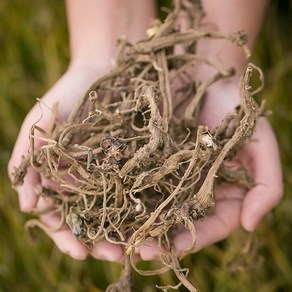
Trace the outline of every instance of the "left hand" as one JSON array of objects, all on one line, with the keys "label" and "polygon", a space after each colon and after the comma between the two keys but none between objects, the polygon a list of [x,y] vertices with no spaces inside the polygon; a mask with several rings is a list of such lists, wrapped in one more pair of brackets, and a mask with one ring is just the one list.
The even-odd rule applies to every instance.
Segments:
[{"label": "left hand", "polygon": [[[8,170],[11,180],[13,181],[13,176],[14,168],[19,166],[23,156],[27,155],[30,148],[30,144],[29,135],[32,125],[36,124],[42,129],[47,130],[49,126],[52,113],[48,108],[52,108],[55,103],[58,102],[58,111],[57,115],[59,122],[64,122],[77,102],[84,94],[92,83],[101,75],[109,69],[94,68],[85,65],[83,66],[71,66],[52,88],[42,97],[41,101],[44,106],[42,112],[37,103],[27,115],[23,123],[19,134],[8,166]],[[122,248],[106,241],[97,242],[93,249],[90,250],[82,244],[73,236],[72,232],[56,213],[41,214],[40,223],[48,228],[43,229],[54,242],[61,252],[68,254],[72,257],[79,260],[84,259],[90,254],[95,258],[111,261],[119,261],[122,256]],[[51,203],[46,200],[41,196],[38,196],[35,191],[36,186],[40,185],[45,186],[56,185],[56,182],[48,179],[36,172],[33,167],[29,167],[22,186],[17,188],[20,208],[23,212],[40,212],[51,208]],[[34,136],[36,143],[35,148],[40,148],[41,144],[39,138],[39,132]]]},{"label": "left hand", "polygon": [[[195,252],[203,248],[226,238],[237,229],[241,226],[248,231],[253,231],[262,219],[280,200],[282,196],[282,175],[278,148],[276,139],[272,129],[266,118],[261,117],[259,120],[255,131],[249,143],[240,150],[234,163],[238,163],[248,170],[252,176],[255,182],[255,186],[248,191],[234,184],[223,183],[215,189],[216,203],[214,213],[205,217],[203,221],[195,222],[196,232],[197,230]],[[199,124],[208,125],[209,129],[217,126],[226,114],[234,111],[234,107],[239,103],[239,87],[237,82],[230,80],[221,80],[210,87],[207,94],[205,103],[200,115]],[[173,237],[173,244],[178,255],[191,246],[192,240],[190,232],[184,228],[183,228]],[[159,252],[155,241],[137,247],[137,251],[143,260],[152,260],[158,258]]]}]

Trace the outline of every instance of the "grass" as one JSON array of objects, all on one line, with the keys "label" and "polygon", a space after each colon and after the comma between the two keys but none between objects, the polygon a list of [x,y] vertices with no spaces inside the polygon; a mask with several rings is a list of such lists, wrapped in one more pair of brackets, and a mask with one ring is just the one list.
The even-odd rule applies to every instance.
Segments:
[{"label": "grass", "polygon": [[[19,212],[16,193],[12,190],[6,174],[7,163],[15,140],[23,119],[34,103],[36,98],[41,96],[58,78],[65,70],[68,63],[68,46],[64,2],[44,0],[22,0],[0,1],[0,45],[1,49],[0,68],[0,133],[1,137],[0,148],[0,248],[0,291],[103,291],[107,284],[118,277],[120,266],[90,259],[83,262],[76,261],[60,253],[49,239],[39,231],[36,243],[32,242],[24,231],[23,225],[27,216]],[[292,290],[292,243],[292,207],[292,153],[291,149],[292,133],[292,102],[291,98],[292,86],[292,37],[289,30],[292,26],[291,14],[292,10],[292,1],[276,0],[271,3],[254,55],[254,62],[262,67],[266,76],[266,87],[262,95],[267,101],[267,108],[272,110],[273,114],[270,119],[279,141],[285,182],[285,196],[276,209],[271,212],[257,230],[256,237],[259,243],[259,255],[264,262],[254,269],[233,273],[228,270],[227,265],[232,255],[236,256],[235,246],[243,246],[244,241],[242,233],[238,232],[227,240],[207,248],[197,254],[187,257],[183,263],[190,268],[190,278],[201,291],[256,291],[267,292]],[[151,277],[147,278],[136,276],[133,291],[154,291],[153,284],[166,284],[174,280],[170,273],[160,277]],[[265,162],[269,168],[269,161]]]}]

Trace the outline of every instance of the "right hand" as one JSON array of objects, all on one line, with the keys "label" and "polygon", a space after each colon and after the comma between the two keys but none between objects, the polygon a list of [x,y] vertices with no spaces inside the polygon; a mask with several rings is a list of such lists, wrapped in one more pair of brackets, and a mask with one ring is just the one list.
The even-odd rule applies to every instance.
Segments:
[{"label": "right hand", "polygon": [[[23,156],[26,156],[30,148],[29,133],[33,124],[37,123],[37,125],[45,130],[47,129],[52,113],[48,108],[52,108],[55,103],[58,102],[58,111],[57,116],[60,121],[65,121],[68,116],[79,99],[83,96],[94,81],[108,70],[102,70],[87,66],[71,66],[68,70],[58,81],[40,100],[45,106],[37,104],[33,107],[26,117],[22,125],[14,147],[12,155],[8,165],[8,172],[12,181],[13,179],[12,174],[15,168],[19,167]],[[64,224],[61,229],[54,231],[47,230],[46,233],[55,243],[61,251],[76,259],[85,259],[90,252],[93,257],[99,259],[103,259],[111,261],[118,261],[122,256],[122,250],[120,246],[103,241],[96,243],[95,247],[90,251],[73,237],[71,230]],[[50,183],[41,176],[30,166],[24,180],[24,184],[17,188],[20,208],[23,212],[30,212],[33,210],[42,210],[48,208],[48,202],[35,194],[35,187],[39,184],[45,185]],[[40,216],[41,222],[52,229],[58,225],[60,219],[55,215],[49,214]],[[37,136],[35,139],[37,143]]]}]

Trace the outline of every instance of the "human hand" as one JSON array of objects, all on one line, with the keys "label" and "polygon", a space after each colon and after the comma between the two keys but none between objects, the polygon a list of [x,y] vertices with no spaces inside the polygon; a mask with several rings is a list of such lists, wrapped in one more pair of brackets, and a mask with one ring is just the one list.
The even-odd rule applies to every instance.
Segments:
[{"label": "human hand", "polygon": [[[64,121],[70,113],[78,99],[82,97],[96,78],[107,71],[86,66],[76,65],[70,67],[68,70],[50,90],[42,97],[41,101],[42,105],[36,104],[28,114],[23,123],[13,150],[11,158],[8,165],[8,170],[11,180],[13,180],[12,173],[15,167],[19,167],[22,156],[27,155],[30,145],[29,136],[29,132],[33,124],[37,123],[37,125],[45,130],[47,129],[52,113],[49,109],[58,101],[58,110],[57,117],[60,122]],[[44,224],[49,227],[46,232],[52,239],[61,251],[77,259],[85,259],[89,253],[94,257],[98,259],[103,259],[111,261],[116,261],[120,259],[122,255],[121,247],[109,243],[104,241],[97,243],[94,248],[90,251],[73,237],[72,233],[67,226],[63,225],[59,230],[53,230],[59,223],[61,219],[57,216],[52,214],[40,215],[40,221]],[[27,174],[24,179],[24,184],[17,189],[20,208],[23,212],[30,212],[34,210],[40,211],[48,208],[49,204],[45,199],[35,194],[35,188],[38,184],[45,185],[52,183],[39,175],[32,167],[29,167]],[[40,142],[36,135],[35,139],[40,148]]]},{"label": "human hand", "polygon": [[[255,181],[255,185],[248,191],[235,184],[224,183],[215,188],[216,204],[214,213],[205,217],[203,221],[195,222],[196,232],[196,245],[194,251],[198,251],[203,248],[216,242],[224,239],[241,226],[248,231],[253,231],[261,220],[279,201],[282,195],[282,176],[278,148],[276,139],[272,129],[267,120],[263,117],[259,119],[256,130],[252,137],[250,142],[242,148],[233,162],[233,166],[240,165],[247,169]],[[218,82],[209,88],[207,97],[199,119],[200,124],[207,125],[211,129],[218,125],[226,114],[234,111],[235,106],[239,104],[239,94],[238,83],[231,79]],[[178,255],[191,246],[193,240],[189,231],[182,227],[174,234],[172,242]],[[145,244],[138,247],[137,252],[143,260],[152,260],[158,258],[159,252],[155,241],[150,241]]]}]

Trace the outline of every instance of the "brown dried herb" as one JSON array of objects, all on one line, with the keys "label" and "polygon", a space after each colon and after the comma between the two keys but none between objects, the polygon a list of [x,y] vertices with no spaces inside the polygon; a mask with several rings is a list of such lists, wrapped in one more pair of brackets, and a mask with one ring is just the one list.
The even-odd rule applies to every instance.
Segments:
[{"label": "brown dried herb", "polygon": [[[189,6],[185,7],[182,1],[176,1],[174,11],[168,15],[164,23],[154,29],[152,36],[133,45],[121,40],[116,65],[113,71],[97,80],[72,112],[67,121],[61,124],[55,121],[51,132],[46,132],[35,125],[31,129],[31,151],[17,170],[14,177],[14,186],[22,184],[28,166],[33,166],[36,171],[57,183],[58,187],[39,187],[38,193],[53,203],[54,209],[47,211],[60,214],[60,227],[67,223],[75,237],[91,249],[98,240],[105,240],[125,247],[125,267],[120,280],[109,287],[107,291],[130,291],[130,274],[131,266],[142,275],[153,275],[172,269],[182,285],[191,291],[197,291],[187,279],[187,269],[182,269],[171,243],[171,232],[174,227],[181,224],[188,228],[193,238],[193,244],[180,257],[192,251],[196,242],[196,232],[193,222],[202,219],[215,202],[214,193],[214,184],[216,179],[237,182],[250,188],[252,181],[244,170],[232,172],[222,164],[225,159],[230,159],[241,146],[248,141],[254,130],[257,118],[262,112],[253,99],[250,84],[253,69],[260,70],[252,64],[248,65],[240,86],[241,104],[236,115],[227,115],[220,127],[210,132],[206,126],[197,124],[197,117],[204,94],[210,85],[220,79],[231,76],[234,72],[232,68],[227,70],[195,53],[196,43],[203,38],[215,39],[222,38],[235,43],[248,53],[245,34],[241,32],[227,34],[201,31],[199,27],[203,12],[199,1],[191,1]],[[135,248],[150,238],[155,238],[159,245],[162,268],[154,271],[142,271],[137,268],[134,260]],[[209,80],[200,84],[188,76],[188,69],[198,63],[204,63],[214,68],[216,72]],[[182,95],[190,101],[181,119],[174,118],[173,113],[180,104],[173,104]],[[181,9],[187,13],[191,26],[188,31],[181,32],[176,22]],[[34,131],[39,131],[43,136],[42,140],[44,144],[39,150],[34,145]],[[27,225],[49,228],[35,219]],[[180,80],[180,87],[173,93],[170,88],[176,80]],[[177,44],[184,48],[183,53],[175,55],[174,48]],[[164,290],[170,287],[159,287]]]}]

